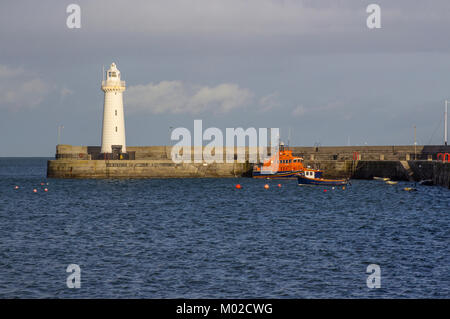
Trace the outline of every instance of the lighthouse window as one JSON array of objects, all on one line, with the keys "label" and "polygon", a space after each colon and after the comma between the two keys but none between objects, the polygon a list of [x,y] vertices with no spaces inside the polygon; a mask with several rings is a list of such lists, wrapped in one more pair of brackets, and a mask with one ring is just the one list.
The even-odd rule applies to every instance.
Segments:
[{"label": "lighthouse window", "polygon": [[115,110],[115,116],[117,116],[117,110]]},{"label": "lighthouse window", "polygon": [[118,130],[117,125],[115,128],[116,133]]}]

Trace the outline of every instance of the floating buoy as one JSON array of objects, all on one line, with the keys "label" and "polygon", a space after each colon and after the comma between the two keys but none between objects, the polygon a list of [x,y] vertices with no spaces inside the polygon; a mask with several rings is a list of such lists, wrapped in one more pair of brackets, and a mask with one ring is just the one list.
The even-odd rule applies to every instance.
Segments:
[{"label": "floating buoy", "polygon": [[44,186],[44,183],[42,182],[39,184],[42,186]]},{"label": "floating buoy", "polygon": [[327,192],[327,189],[324,189],[323,192]]},{"label": "floating buoy", "polygon": [[19,189],[19,186],[16,185],[14,188],[15,190]]},{"label": "floating buoy", "polygon": [[269,189],[269,185],[267,184],[265,184],[264,187],[265,189]]},{"label": "floating buoy", "polygon": [[46,192],[48,192],[48,189],[46,188],[43,190]]},{"label": "floating buoy", "polygon": [[33,192],[36,193],[37,193],[37,189],[33,189]]},{"label": "floating buoy", "polygon": [[278,184],[278,187],[281,188],[283,186],[280,184]]},{"label": "floating buoy", "polygon": [[386,184],[390,185],[394,185],[398,184],[398,182],[394,181],[386,181]]},{"label": "floating buoy", "polygon": [[332,187],[333,191],[335,188],[336,187]]},{"label": "floating buoy", "polygon": [[344,190],[347,188],[344,186],[341,188]]},{"label": "floating buoy", "polygon": [[242,188],[240,184],[236,184],[235,188],[236,186],[236,189],[241,189]]}]

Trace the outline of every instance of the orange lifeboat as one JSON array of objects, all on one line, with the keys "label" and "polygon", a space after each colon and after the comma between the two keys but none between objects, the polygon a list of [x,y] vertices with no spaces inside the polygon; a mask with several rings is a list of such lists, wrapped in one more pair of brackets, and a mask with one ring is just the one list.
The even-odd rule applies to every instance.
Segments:
[{"label": "orange lifeboat", "polygon": [[290,150],[281,143],[280,146],[279,151],[275,154],[269,159],[265,161],[261,164],[255,165],[252,174],[253,178],[280,179],[295,179],[297,175],[304,170],[303,161],[303,157],[296,157],[292,155],[292,150]]}]

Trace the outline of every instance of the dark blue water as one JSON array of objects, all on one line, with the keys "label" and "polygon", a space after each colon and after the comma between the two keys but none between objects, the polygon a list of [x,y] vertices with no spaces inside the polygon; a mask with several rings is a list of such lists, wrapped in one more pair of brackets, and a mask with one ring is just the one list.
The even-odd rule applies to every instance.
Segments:
[{"label": "dark blue water", "polygon": [[[262,297],[285,298],[450,298],[450,292],[450,224],[450,191],[440,187],[419,187],[415,193],[401,191],[408,183],[389,186],[379,181],[355,181],[347,190],[316,187],[299,187],[296,181],[272,182],[268,191],[262,187],[267,181],[246,179],[90,180],[70,180],[46,179],[46,158],[12,159],[2,158],[0,165],[0,297],[43,298],[51,297],[70,298],[74,297],[163,298],[258,298]],[[78,264],[81,268],[81,289],[69,289],[66,285],[68,264]],[[381,289],[369,289],[366,284],[368,264],[378,264],[381,268]],[[235,183],[241,183],[243,190],[234,189]],[[39,189],[37,195],[32,192],[33,188]],[[46,194],[42,187],[49,187]]]}]

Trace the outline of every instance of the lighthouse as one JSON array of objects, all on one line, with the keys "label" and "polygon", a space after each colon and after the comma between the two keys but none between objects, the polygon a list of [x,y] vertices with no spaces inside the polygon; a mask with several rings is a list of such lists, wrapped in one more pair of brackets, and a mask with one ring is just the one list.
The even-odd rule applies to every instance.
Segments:
[{"label": "lighthouse", "polygon": [[101,88],[104,93],[103,125],[102,130],[102,134],[101,153],[126,153],[125,125],[124,120],[123,93],[125,90],[125,81],[121,81],[120,71],[117,68],[115,63],[112,63],[106,74],[106,80],[103,80]]}]

